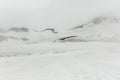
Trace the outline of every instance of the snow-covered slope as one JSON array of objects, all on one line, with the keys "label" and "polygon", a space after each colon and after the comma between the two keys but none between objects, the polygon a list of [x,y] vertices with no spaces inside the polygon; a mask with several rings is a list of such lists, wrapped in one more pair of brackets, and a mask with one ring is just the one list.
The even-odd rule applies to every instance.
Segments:
[{"label": "snow-covered slope", "polygon": [[43,31],[42,29],[38,30],[31,29],[24,27],[12,27],[12,28],[5,30],[8,32],[1,32],[0,35],[0,43],[3,43],[1,44],[6,43],[6,44],[9,43],[17,44],[15,43],[20,44],[30,44],[42,42],[46,42],[51,41],[51,42],[55,40],[55,36],[57,36],[51,31]]},{"label": "snow-covered slope", "polygon": [[64,30],[57,32],[56,29],[51,28],[36,30],[31,29],[23,27],[21,28],[14,27],[7,30],[2,30],[1,28],[0,39],[0,80],[120,80],[120,62],[119,64],[120,58],[120,42],[116,42],[116,41],[120,41],[120,31],[119,33],[120,27],[119,29],[120,24],[119,19],[112,17],[98,17],[80,26],[74,27],[67,30]]},{"label": "snow-covered slope", "polygon": [[[43,55],[35,54],[30,56],[4,57],[0,57],[0,80],[119,80],[120,78],[120,62],[119,64],[120,56],[120,45],[119,43],[115,43],[99,42],[101,43],[95,42],[85,42],[81,43],[68,43],[53,45],[55,46],[52,52],[47,53],[49,54]],[[63,52],[57,53],[55,52],[61,50],[67,51],[68,52]],[[48,49],[48,46],[45,47],[43,48]],[[18,51],[17,49],[16,47],[16,51]],[[41,47],[40,50],[42,50]]]},{"label": "snow-covered slope", "polygon": [[67,34],[64,36],[78,36],[73,38],[75,39],[70,40],[73,41],[119,41],[120,39],[120,30],[119,32],[120,28],[120,19],[113,17],[101,16],[103,17],[99,17],[92,19],[94,20],[91,20],[88,22],[82,25],[71,28],[63,34]]},{"label": "snow-covered slope", "polygon": [[32,43],[36,44],[35,43],[45,42],[64,41],[71,41],[75,42],[88,41],[120,41],[120,30],[119,32],[120,28],[120,19],[115,17],[107,16],[101,16],[99,17],[93,18],[93,19],[88,22],[87,22],[84,24],[71,28],[67,30],[65,30],[61,28],[61,30],[57,30],[53,28],[40,29],[36,30],[25,27],[14,27],[10,28],[7,30],[3,30],[1,27],[0,31],[1,30],[0,36],[1,34],[0,38],[0,42],[4,41],[7,42],[16,42],[21,44],[22,43]]}]

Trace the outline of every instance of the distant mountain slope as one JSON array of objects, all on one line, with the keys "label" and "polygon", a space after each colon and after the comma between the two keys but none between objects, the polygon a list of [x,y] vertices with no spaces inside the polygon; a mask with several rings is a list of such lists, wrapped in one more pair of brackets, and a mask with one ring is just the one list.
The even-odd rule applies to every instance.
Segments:
[{"label": "distant mountain slope", "polygon": [[99,16],[101,17],[97,17],[79,26],[76,26],[67,30],[63,30],[59,32],[56,29],[52,28],[48,28],[50,27],[43,29],[37,29],[37,30],[26,27],[12,27],[6,30],[5,30],[1,28],[0,29],[0,42],[6,41],[7,42],[12,41],[13,43],[15,42],[34,44],[42,42],[53,42],[60,41],[64,42],[68,41],[73,42],[90,41],[120,41],[120,19],[116,18],[117,17]]},{"label": "distant mountain slope", "polygon": [[107,24],[115,24],[120,22],[120,19],[113,17],[103,16],[99,16],[101,17],[97,17],[90,21],[86,23],[79,26],[78,26],[71,28],[71,30],[74,29],[82,28],[89,27],[93,27],[98,25]]},{"label": "distant mountain slope", "polygon": [[8,29],[7,28],[6,33],[2,31],[2,27],[1,29],[0,38],[0,42],[4,42],[2,41],[7,42],[13,41],[11,43],[17,42],[18,43],[22,43],[20,42],[24,43],[27,43],[32,44],[30,43],[34,44],[33,43],[35,44],[36,43],[50,41],[54,41],[55,39],[55,37],[58,32],[53,28],[47,28],[43,30],[42,29],[38,30],[40,29],[37,30],[25,27],[12,27]]},{"label": "distant mountain slope", "polygon": [[69,39],[66,41],[75,41],[75,42],[78,41],[109,41],[116,40],[120,39],[120,19],[114,17],[102,16],[101,17],[97,17],[90,21],[85,23],[86,24],[82,24],[82,25],[71,28],[67,31],[65,33],[64,32],[62,36],[65,37],[74,36],[78,36],[71,39],[70,37],[70,40]]}]

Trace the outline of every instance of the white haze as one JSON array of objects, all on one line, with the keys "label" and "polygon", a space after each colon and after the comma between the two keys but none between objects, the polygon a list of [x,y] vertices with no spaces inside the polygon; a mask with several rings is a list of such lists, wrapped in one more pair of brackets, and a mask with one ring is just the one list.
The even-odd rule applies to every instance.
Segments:
[{"label": "white haze", "polygon": [[118,0],[0,0],[0,27],[20,26],[22,25],[27,26],[34,28],[47,27],[55,27],[59,28],[63,27],[66,28],[71,27],[82,24],[83,23],[88,20],[93,18],[94,17],[101,15],[111,15],[115,14],[115,15],[120,13],[120,6],[119,8],[120,1]]}]

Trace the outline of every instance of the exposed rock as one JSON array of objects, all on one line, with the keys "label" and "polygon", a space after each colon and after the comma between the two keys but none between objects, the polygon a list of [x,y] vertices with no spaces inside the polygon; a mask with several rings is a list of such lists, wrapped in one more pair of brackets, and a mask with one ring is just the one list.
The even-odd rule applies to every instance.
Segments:
[{"label": "exposed rock", "polygon": [[41,31],[51,31],[56,34],[59,32],[55,31],[55,29],[53,28],[47,28]]},{"label": "exposed rock", "polygon": [[9,29],[10,31],[21,32],[28,32],[30,30],[28,28],[22,27],[13,27]]},{"label": "exposed rock", "polygon": [[70,39],[78,36],[68,36],[66,37],[65,37],[58,39],[62,41],[65,40]]},{"label": "exposed rock", "polygon": [[30,39],[22,37],[21,40],[26,41],[28,41]]}]

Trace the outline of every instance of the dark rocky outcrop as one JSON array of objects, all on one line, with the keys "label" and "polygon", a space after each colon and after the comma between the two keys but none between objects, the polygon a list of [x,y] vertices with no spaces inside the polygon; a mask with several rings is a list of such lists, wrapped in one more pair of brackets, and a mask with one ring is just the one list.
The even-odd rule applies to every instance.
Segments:
[{"label": "dark rocky outcrop", "polygon": [[10,31],[19,32],[28,32],[30,30],[28,28],[22,27],[13,27],[9,29]]},{"label": "dark rocky outcrop", "polygon": [[55,34],[59,33],[57,31],[56,32],[54,28],[47,28],[41,31],[51,31]]}]

